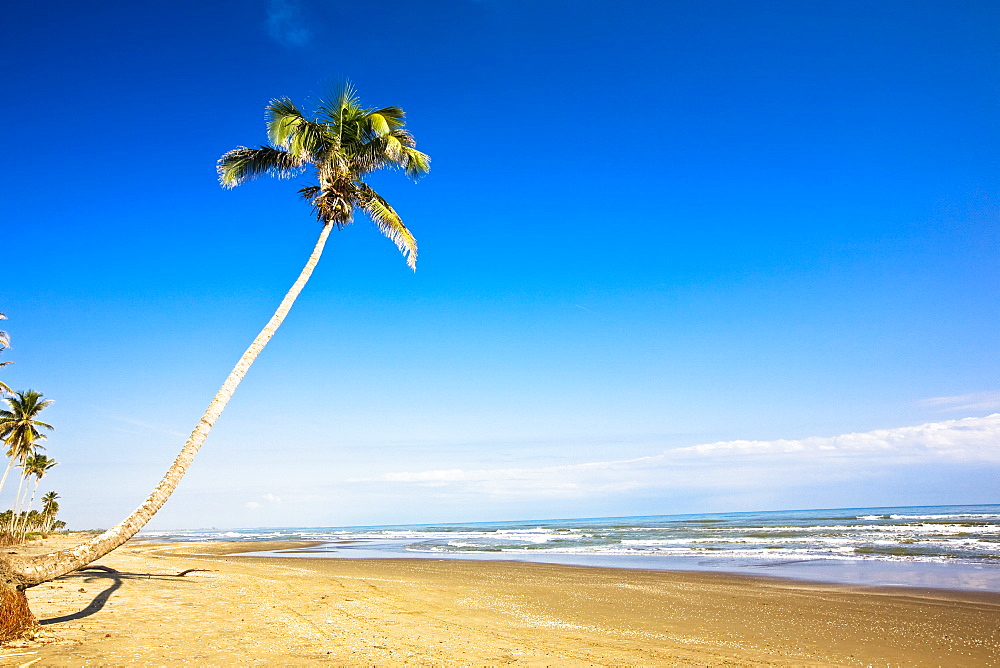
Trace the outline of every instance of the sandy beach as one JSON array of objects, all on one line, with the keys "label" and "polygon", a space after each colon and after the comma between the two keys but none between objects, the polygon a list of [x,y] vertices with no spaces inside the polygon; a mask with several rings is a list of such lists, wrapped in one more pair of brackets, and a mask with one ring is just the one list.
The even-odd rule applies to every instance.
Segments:
[{"label": "sandy beach", "polygon": [[703,573],[606,569],[509,562],[400,560],[285,559],[230,556],[254,548],[252,544],[132,542],[97,562],[111,570],[79,571],[28,591],[29,600],[44,629],[36,640],[7,644],[0,652],[0,665],[64,666],[131,665],[502,665],[830,665],[983,666],[1000,664],[1000,594],[921,589],[866,588]]}]

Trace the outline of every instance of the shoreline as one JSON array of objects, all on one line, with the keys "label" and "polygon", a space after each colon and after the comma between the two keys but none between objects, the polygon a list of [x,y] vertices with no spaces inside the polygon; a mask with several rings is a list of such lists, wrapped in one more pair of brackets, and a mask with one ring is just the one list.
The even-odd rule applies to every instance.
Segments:
[{"label": "shoreline", "polygon": [[155,543],[140,541],[127,544],[98,562],[119,572],[81,571],[27,591],[32,608],[44,625],[40,638],[0,649],[0,665],[19,665],[37,658],[37,665],[130,665],[134,664],[265,665],[356,664],[689,665],[991,665],[1000,663],[1000,594],[974,591],[838,585],[738,574],[620,569],[517,562],[414,559],[348,559],[235,556],[266,543]]},{"label": "shoreline", "polygon": [[744,562],[733,559],[715,559],[645,555],[611,556],[587,554],[510,552],[501,554],[468,552],[456,553],[410,552],[399,550],[357,550],[320,547],[331,543],[321,543],[302,548],[281,548],[247,551],[247,556],[288,558],[347,559],[414,559],[534,563],[616,569],[728,574],[787,579],[798,581],[871,587],[907,587],[1000,593],[1000,565],[996,564],[860,560],[809,558],[779,562]]}]

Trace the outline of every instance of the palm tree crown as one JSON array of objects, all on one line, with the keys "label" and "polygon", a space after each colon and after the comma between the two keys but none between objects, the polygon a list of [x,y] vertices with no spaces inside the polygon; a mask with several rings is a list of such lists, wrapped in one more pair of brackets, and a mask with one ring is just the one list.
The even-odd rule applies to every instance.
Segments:
[{"label": "palm tree crown", "polygon": [[411,268],[415,269],[417,248],[415,239],[394,209],[370,186],[362,180],[365,175],[384,167],[398,167],[415,180],[429,171],[430,157],[416,149],[415,139],[404,127],[404,111],[398,107],[367,109],[362,106],[352,86],[348,82],[328,99],[320,100],[312,118],[305,116],[289,98],[274,99],[267,105],[266,116],[270,145],[257,148],[239,147],[224,154],[217,164],[220,181],[225,187],[233,187],[264,174],[287,178],[297,175],[310,166],[314,167],[317,184],[301,188],[299,192],[313,207],[319,222],[340,228],[352,222],[355,206],[365,211],[382,233],[397,245]]},{"label": "palm tree crown", "polygon": [[43,513],[50,516],[54,516],[58,512],[59,506],[57,499],[61,497],[56,492],[51,491],[40,497],[43,505]]},{"label": "palm tree crown", "polygon": [[36,480],[40,481],[51,468],[58,464],[54,459],[38,453],[26,457],[23,463],[22,467],[26,476],[35,476]]},{"label": "palm tree crown", "polygon": [[4,400],[11,410],[0,410],[0,437],[8,446],[7,456],[23,463],[38,448],[42,448],[38,441],[47,437],[38,430],[42,428],[52,430],[52,426],[37,419],[40,412],[53,402],[49,400],[42,400],[42,394],[31,389],[23,392],[18,392]]}]

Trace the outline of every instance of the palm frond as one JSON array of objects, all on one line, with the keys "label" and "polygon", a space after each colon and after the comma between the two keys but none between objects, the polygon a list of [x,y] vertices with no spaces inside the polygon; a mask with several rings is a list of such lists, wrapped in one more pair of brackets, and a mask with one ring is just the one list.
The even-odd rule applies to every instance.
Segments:
[{"label": "palm frond", "polygon": [[359,108],[354,109],[346,109],[342,114],[342,120],[337,128],[338,137],[342,151],[347,155],[352,155],[356,153],[369,141],[377,135],[372,126],[374,122],[381,132],[387,125],[384,118],[380,117],[374,121],[366,110]]},{"label": "palm frond", "polygon": [[416,148],[416,142],[412,134],[408,131],[402,128],[398,128],[393,130],[392,134],[405,146],[412,148]]},{"label": "palm frond", "polygon": [[336,127],[342,124],[347,116],[363,111],[356,89],[348,80],[334,86],[329,95],[319,100],[315,107],[320,118]]},{"label": "palm frond", "polygon": [[265,115],[269,140],[273,146],[287,149],[289,140],[296,129],[299,122],[306,120],[302,113],[289,98],[278,98],[270,101],[266,108]]},{"label": "palm frond", "polygon": [[405,225],[395,210],[375,191],[369,186],[362,182],[356,182],[358,204],[369,216],[381,232],[394,243],[403,255],[409,267],[415,271],[417,255],[417,244],[415,238]]},{"label": "palm frond", "polygon": [[332,146],[336,146],[337,140],[331,128],[325,123],[303,119],[296,126],[288,141],[288,151],[304,162],[314,162],[320,160]]},{"label": "palm frond", "polygon": [[368,131],[373,137],[381,137],[389,135],[391,131],[391,127],[387,118],[378,113],[372,113],[367,115]]},{"label": "palm frond", "polygon": [[301,189],[297,191],[304,199],[311,200],[318,194],[321,189],[317,186],[308,186]]},{"label": "palm frond", "polygon": [[[361,146],[352,159],[352,163],[358,171],[358,175],[363,175],[389,165],[400,168],[405,168],[409,160],[406,150],[414,147],[416,143],[410,133],[401,129],[394,129],[388,135],[374,138]],[[426,168],[418,176],[426,172]]]},{"label": "palm frond", "polygon": [[385,157],[382,143],[370,142],[361,147],[351,159],[351,169],[359,177],[367,174],[383,167],[389,164]]},{"label": "palm frond", "polygon": [[239,147],[224,154],[217,163],[217,170],[221,184],[225,187],[231,188],[262,175],[267,174],[283,178],[289,178],[300,173],[305,164],[303,160],[288,152],[274,148],[262,146],[256,149]]},{"label": "palm frond", "polygon": [[268,137],[274,147],[284,149],[304,161],[314,162],[331,142],[331,133],[327,124],[306,118],[289,98],[279,98],[271,101],[266,110]]},{"label": "palm frond", "polygon": [[411,147],[405,147],[402,152],[402,156],[403,162],[402,166],[405,174],[415,181],[430,171],[430,164],[431,160],[429,156]]},{"label": "palm frond", "polygon": [[405,112],[399,107],[395,106],[391,106],[375,110],[371,113],[384,117],[392,129],[402,128],[405,123]]}]

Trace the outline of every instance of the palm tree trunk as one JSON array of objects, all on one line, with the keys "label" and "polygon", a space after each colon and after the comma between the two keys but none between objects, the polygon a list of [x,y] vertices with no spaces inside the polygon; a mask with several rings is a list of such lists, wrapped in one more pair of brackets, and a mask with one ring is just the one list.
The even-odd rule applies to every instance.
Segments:
[{"label": "palm tree trunk", "polygon": [[1,493],[7,478],[10,471],[13,466],[15,458],[11,457],[8,462],[7,466],[4,472],[2,479],[0,479],[0,491]]},{"label": "palm tree trunk", "polygon": [[[28,518],[27,514],[30,510],[34,500],[41,478],[36,478],[36,484],[32,490],[31,497],[25,509],[25,516],[20,528],[21,538],[23,542],[26,536],[28,525]],[[27,494],[27,490],[25,490],[25,494]]]},{"label": "palm tree trunk", "polygon": [[121,523],[90,540],[70,549],[32,557],[12,557],[0,560],[0,621],[9,615],[22,615],[15,631],[5,631],[16,635],[3,636],[5,630],[0,624],[0,642],[31,631],[36,623],[30,613],[25,618],[20,610],[28,610],[24,595],[24,589],[53,579],[95,561],[118,547],[135,535],[164,504],[178,484],[228,402],[252,364],[282,323],[297,297],[309,279],[320,258],[332,227],[332,223],[325,223],[307,263],[269,321],[240,359],[213,399],[178,455],[157,486],[145,501]]},{"label": "palm tree trunk", "polygon": [[13,508],[13,513],[9,524],[7,530],[13,535],[17,524],[22,500],[22,488],[27,477],[27,473],[23,473],[20,479],[19,485],[16,493]]}]

